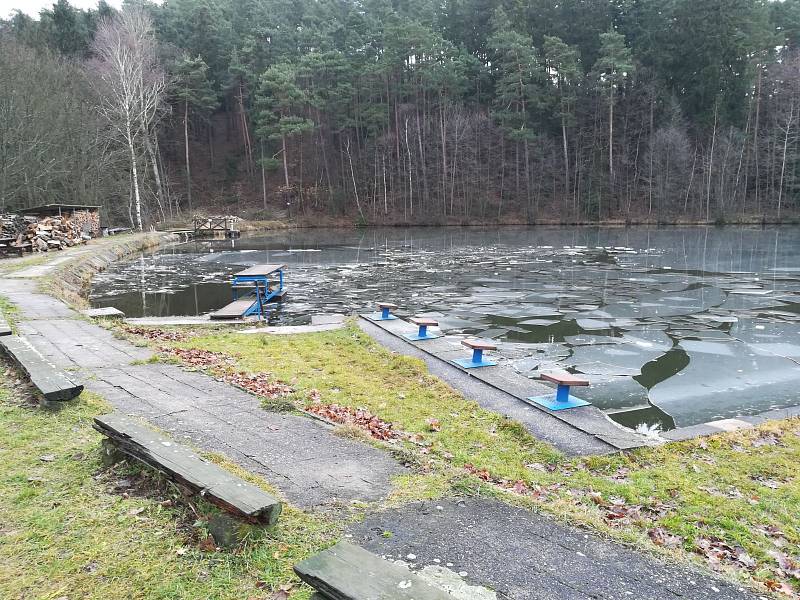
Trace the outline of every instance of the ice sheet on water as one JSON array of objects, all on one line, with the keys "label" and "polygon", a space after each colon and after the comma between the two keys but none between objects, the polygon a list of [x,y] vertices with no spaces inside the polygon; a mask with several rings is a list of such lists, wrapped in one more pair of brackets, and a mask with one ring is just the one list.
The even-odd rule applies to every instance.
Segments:
[{"label": "ice sheet on water", "polygon": [[722,304],[726,298],[725,293],[718,288],[706,286],[683,291],[679,296],[674,296],[671,301],[669,296],[665,297],[660,293],[648,293],[638,297],[632,306],[625,301],[603,307],[603,311],[612,316],[646,318],[658,317],[663,318],[674,316],[694,314]]},{"label": "ice sheet on water", "polygon": [[800,359],[800,323],[773,322],[762,319],[742,319],[731,331],[731,336],[748,344],[758,355],[776,356],[794,359]]},{"label": "ice sheet on water", "polygon": [[610,321],[603,321],[595,319],[588,319],[585,318],[581,319],[577,319],[576,322],[579,327],[584,330],[590,331],[597,330],[608,330],[612,328],[612,325]]},{"label": "ice sheet on water", "polygon": [[618,409],[629,407],[638,407],[648,403],[647,396],[647,390],[631,377],[613,377],[593,375],[587,375],[591,385],[587,388],[576,390],[577,395],[601,409],[613,408]]},{"label": "ice sheet on water", "polygon": [[528,319],[518,322],[517,325],[522,326],[526,326],[545,327],[553,325],[559,323],[559,320],[545,319]]},{"label": "ice sheet on water", "polygon": [[665,352],[673,347],[673,340],[663,330],[657,329],[641,329],[634,332],[625,333],[622,337],[622,341],[626,344],[632,345],[645,350],[655,350]]},{"label": "ice sheet on water", "polygon": [[800,384],[800,365],[781,357],[759,355],[747,344],[734,340],[726,342],[684,341],[680,343],[689,355],[689,365],[676,375],[656,385],[650,390],[649,397],[651,402],[672,416],[678,426],[685,426],[722,418],[745,414],[754,414],[779,407],[797,403],[797,389]]},{"label": "ice sheet on water", "polygon": [[564,338],[567,343],[576,346],[602,344],[619,344],[623,343],[623,339],[619,337],[606,336],[589,334],[581,334],[573,336],[568,336]]},{"label": "ice sheet on water", "polygon": [[618,344],[606,344],[575,346],[572,355],[561,362],[566,366],[572,367],[581,372],[589,374],[606,375],[623,375],[634,376],[640,374],[643,366],[647,363],[657,359],[665,352],[654,348],[646,348],[630,342]]}]

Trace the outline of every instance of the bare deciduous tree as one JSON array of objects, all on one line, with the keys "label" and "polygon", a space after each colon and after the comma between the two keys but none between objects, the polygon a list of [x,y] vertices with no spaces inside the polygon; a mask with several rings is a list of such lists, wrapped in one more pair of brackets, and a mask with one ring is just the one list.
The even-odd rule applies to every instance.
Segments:
[{"label": "bare deciduous tree", "polygon": [[158,189],[160,185],[157,163],[152,152],[154,131],[164,112],[164,98],[167,85],[165,73],[157,58],[156,43],[150,16],[143,9],[128,6],[112,18],[102,21],[98,27],[92,47],[94,58],[90,66],[96,77],[95,82],[99,98],[99,112],[109,124],[111,134],[126,146],[130,162],[132,189],[132,212],[136,229],[142,230],[142,195],[140,190],[138,160],[143,151],[147,151],[150,156]]}]

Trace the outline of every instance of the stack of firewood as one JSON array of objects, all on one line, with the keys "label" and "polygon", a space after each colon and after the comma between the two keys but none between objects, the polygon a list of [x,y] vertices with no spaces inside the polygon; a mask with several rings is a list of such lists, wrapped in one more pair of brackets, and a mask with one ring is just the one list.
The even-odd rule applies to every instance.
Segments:
[{"label": "stack of firewood", "polygon": [[19,215],[13,214],[0,214],[0,237],[5,238],[16,238],[19,234],[24,232],[27,228],[27,224],[24,218]]},{"label": "stack of firewood", "polygon": [[76,223],[65,216],[55,216],[38,219],[34,217],[25,217],[26,225],[23,231],[17,233],[15,241],[10,244],[14,247],[36,252],[43,252],[51,250],[58,250],[86,242],[91,236],[83,232],[82,224]]}]

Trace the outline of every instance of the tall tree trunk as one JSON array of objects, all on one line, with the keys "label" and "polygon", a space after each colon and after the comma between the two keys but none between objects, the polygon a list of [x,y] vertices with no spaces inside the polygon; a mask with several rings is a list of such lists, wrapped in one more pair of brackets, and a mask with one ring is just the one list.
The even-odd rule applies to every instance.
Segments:
[{"label": "tall tree trunk", "polygon": [[710,152],[708,170],[706,201],[706,221],[710,223],[710,207],[711,187],[713,171],[713,166],[714,154],[716,139],[717,120],[718,114],[718,100],[715,104],[714,122]]},{"label": "tall tree trunk", "polygon": [[188,135],[188,100],[185,100],[184,113],[184,134],[185,166],[187,189],[187,200],[189,212],[189,216],[193,217],[192,183],[191,180],[190,155]]},{"label": "tall tree trunk", "polygon": [[409,195],[410,216],[413,218],[414,211],[413,194],[412,162],[411,148],[410,147],[408,132],[408,117],[405,120],[405,138],[408,160],[408,173]]},{"label": "tall tree trunk", "polygon": [[787,153],[788,145],[792,123],[794,116],[794,107],[792,103],[790,107],[789,117],[786,125],[786,129],[784,139],[781,170],[779,186],[777,206],[777,217],[780,221],[781,214],[782,200],[784,184],[786,165]]},{"label": "tall tree trunk", "polygon": [[444,99],[440,96],[440,107],[439,105],[440,121],[441,151],[442,155],[442,203],[446,213],[447,199],[447,171],[448,173],[447,164],[446,129],[443,104],[444,106]]},{"label": "tall tree trunk", "polygon": [[756,91],[756,103],[755,118],[753,138],[753,150],[755,161],[755,190],[756,210],[760,214],[760,184],[759,145],[760,113],[760,99],[762,79],[762,69],[760,64],[757,65],[758,73]]},{"label": "tall tree trunk", "polygon": [[694,155],[690,176],[684,201],[683,212],[685,216],[688,206],[688,201],[689,199],[694,177],[698,151],[697,146],[695,146]]},{"label": "tall tree trunk", "polygon": [[136,227],[139,231],[143,231],[143,227],[141,209],[141,200],[138,179],[138,170],[133,137],[132,126],[130,120],[126,121],[126,137],[130,154],[131,166],[131,172],[134,195],[134,208]]},{"label": "tall tree trunk", "polygon": [[148,132],[144,130],[144,135],[145,145],[151,162],[155,185],[156,187],[156,198],[163,220],[166,216],[164,209],[164,195],[161,177],[156,154]]},{"label": "tall tree trunk", "polygon": [[[286,191],[288,192],[290,185],[289,181],[288,164],[287,153],[286,136],[282,134],[281,138],[282,146],[282,155],[285,184]],[[349,139],[348,142],[349,145]]]},{"label": "tall tree trunk", "polygon": [[610,86],[609,103],[609,177],[611,186],[613,189],[614,177],[613,143],[614,103],[614,89],[613,84]]},{"label": "tall tree trunk", "polygon": [[366,224],[366,219],[362,210],[359,198],[357,184],[354,172],[352,157],[350,151],[350,139],[348,136],[346,147],[346,151],[349,162],[350,169],[354,192],[356,202],[358,211],[362,221],[362,223]]},{"label": "tall tree trunk", "polygon": [[649,167],[648,203],[648,217],[650,217],[652,213],[653,195],[653,177],[654,155],[655,151],[654,144],[654,95],[651,93],[649,118],[650,136],[649,144],[650,148]]},{"label": "tall tree trunk", "polygon": [[267,202],[266,179],[265,175],[264,154],[264,144],[263,140],[260,140],[261,168],[262,197],[263,201],[263,208],[265,212],[267,209]]},{"label": "tall tree trunk", "polygon": [[209,153],[210,165],[210,169],[214,170],[215,166],[215,159],[213,137],[213,123],[210,118],[207,125],[207,134]]},{"label": "tall tree trunk", "polygon": [[[571,190],[570,177],[570,170],[568,150],[568,144],[566,122],[566,118],[562,110],[561,125],[562,132],[563,154],[565,175],[564,190],[564,205],[566,209],[568,206],[569,198]],[[527,142],[526,142],[526,155],[528,151]]]}]

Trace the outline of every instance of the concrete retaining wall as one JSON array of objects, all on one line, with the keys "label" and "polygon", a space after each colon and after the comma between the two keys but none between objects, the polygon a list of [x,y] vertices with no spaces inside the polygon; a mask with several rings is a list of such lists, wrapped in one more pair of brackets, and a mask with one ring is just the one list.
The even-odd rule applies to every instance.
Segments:
[{"label": "concrete retaining wall", "polygon": [[94,275],[104,270],[112,263],[127,256],[149,249],[175,242],[177,238],[171,233],[144,233],[121,236],[117,239],[102,240],[89,251],[61,264],[41,280],[40,287],[42,291],[60,299],[76,308],[84,308],[88,306],[88,297],[91,285],[91,280]]}]

